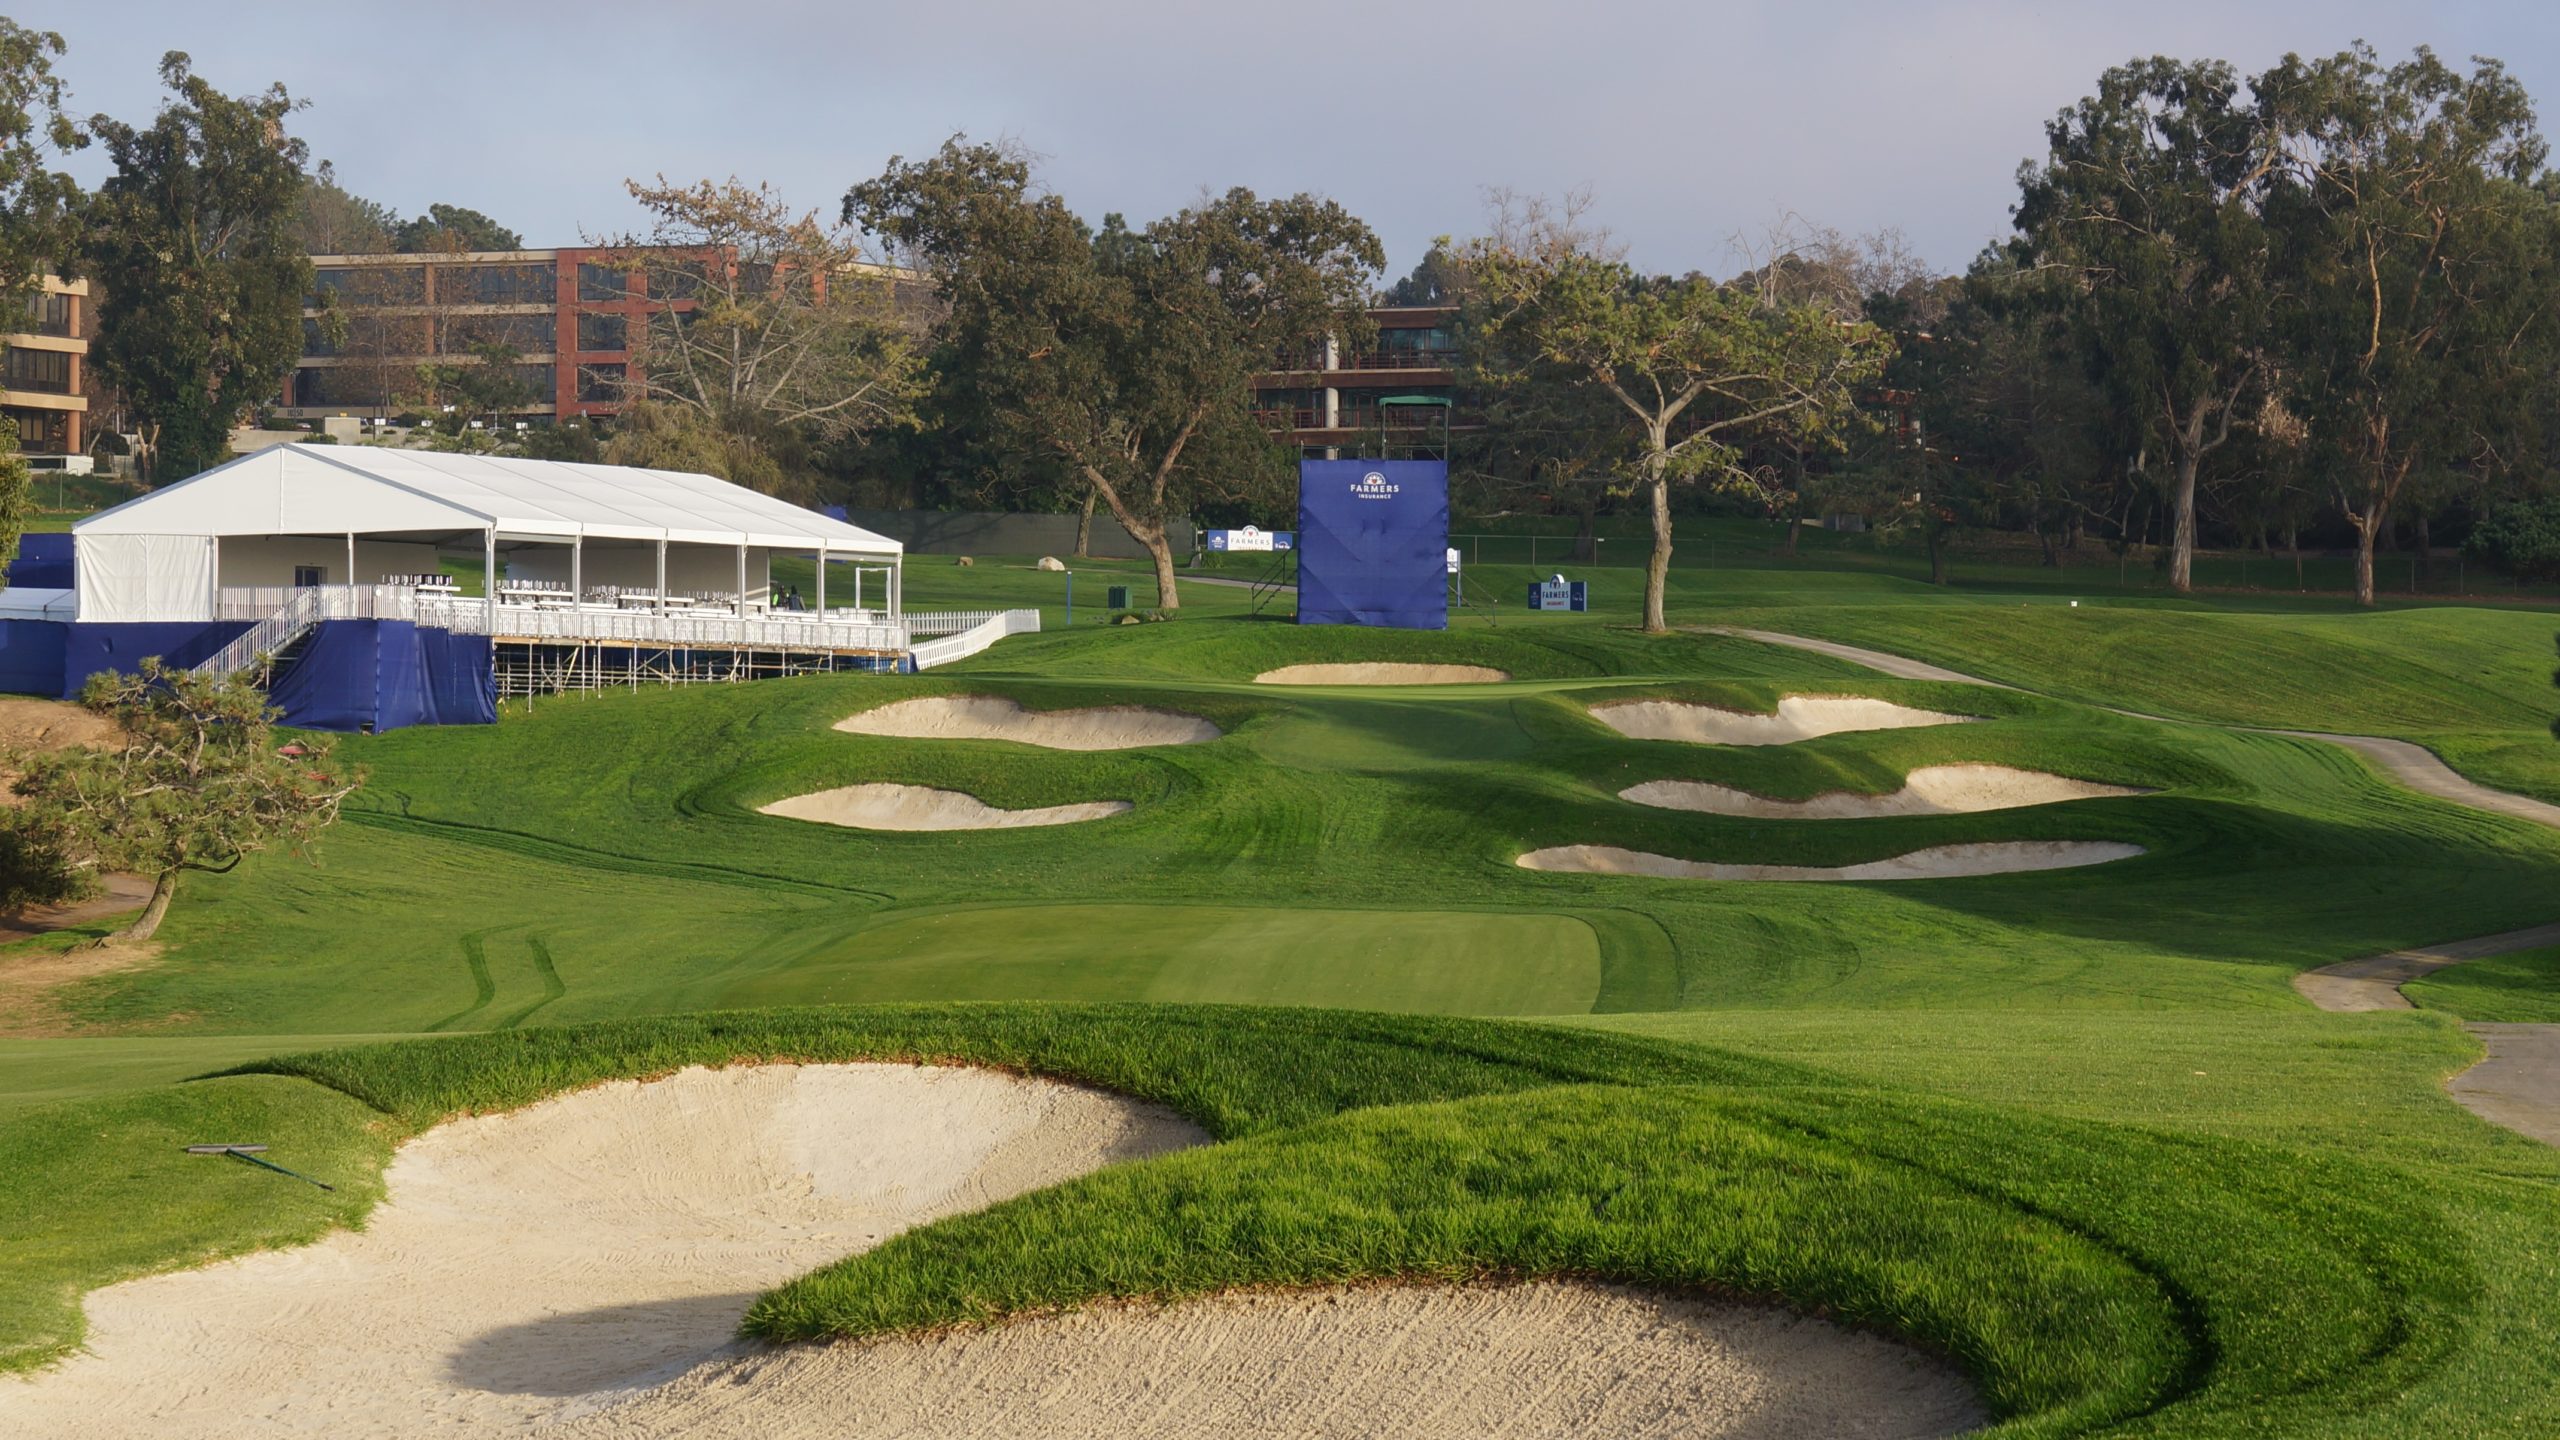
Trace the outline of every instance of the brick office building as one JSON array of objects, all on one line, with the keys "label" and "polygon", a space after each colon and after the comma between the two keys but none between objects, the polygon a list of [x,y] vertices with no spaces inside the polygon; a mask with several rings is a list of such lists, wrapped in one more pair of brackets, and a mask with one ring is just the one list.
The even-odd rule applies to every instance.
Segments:
[{"label": "brick office building", "polygon": [[522,379],[533,398],[518,412],[528,418],[565,419],[616,412],[622,405],[634,345],[642,341],[653,312],[691,307],[689,296],[650,294],[652,272],[628,266],[627,252],[585,247],[495,252],[313,256],[315,292],[304,310],[304,352],[274,411],[299,420],[344,415],[383,417],[400,413],[421,365],[468,360],[479,347],[499,343],[519,353]]}]

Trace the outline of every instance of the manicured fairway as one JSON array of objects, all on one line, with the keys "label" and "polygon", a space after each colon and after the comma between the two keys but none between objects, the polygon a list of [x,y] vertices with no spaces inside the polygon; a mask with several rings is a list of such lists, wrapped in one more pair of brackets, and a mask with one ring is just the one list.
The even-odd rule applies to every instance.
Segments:
[{"label": "manicured fairway", "polygon": [[717,997],[718,1004],[851,1003],[932,999],[1042,999],[1133,998],[1165,1002],[1290,1003],[1443,1014],[1559,1014],[1587,1012],[1597,999],[1601,980],[1600,941],[1590,925],[1572,917],[1523,913],[1077,905],[1002,907],[891,916],[767,976],[742,979]]},{"label": "manicured fairway", "polygon": [[[2329,1016],[2292,992],[2293,973],[2332,961],[2560,919],[2560,832],[2413,794],[2340,747],[2226,724],[2406,735],[2481,780],[2560,798],[2551,616],[2456,606],[2355,615],[2323,603],[2115,598],[2067,607],[2067,575],[2004,588],[1932,589],[1885,569],[1786,570],[1676,569],[1672,619],[1821,636],[1936,661],[2037,692],[1893,680],[1837,659],[1711,634],[1635,634],[1631,571],[1601,572],[1597,616],[1467,615],[1446,635],[1317,630],[1249,616],[1244,591],[1205,594],[1176,621],[1020,637],[952,670],[547,699],[497,726],[350,739],[373,780],[313,865],[274,856],[187,885],[156,963],[57,996],[78,1037],[0,1042],[0,1200],[40,1216],[38,1262],[0,1277],[0,1363],[25,1364],[76,1339],[75,1289],[142,1267],[291,1238],[358,1213],[389,1142],[460,1110],[509,1106],[591,1080],[735,1058],[934,1058],[1038,1070],[1164,1100],[1226,1143],[932,1226],[767,1296],[749,1323],[768,1336],[856,1335],[1108,1296],[1367,1277],[1577,1272],[1785,1300],[1921,1339],[1964,1364],[2018,1435],[2500,1436],[2560,1431],[2560,1153],[2473,1119],[2440,1089],[2480,1053],[2457,1019],[2560,1019],[2560,953],[2475,962],[2411,986],[2417,1012]],[[1522,872],[1526,849],[1604,844],[1711,862],[1835,866],[1957,843],[2077,840],[2141,845],[2143,856],[2078,872],[1797,887]],[[837,732],[855,709],[919,695],[996,695],[1033,710],[1143,704],[1212,721],[1208,743],[1098,753]],[[1999,765],[2145,792],[1969,814],[1802,820],[1668,810],[1619,798],[1651,780],[1723,786],[1778,800],[1893,793],[1915,768]],[[1767,714],[1786,695],[1863,696],[1971,720],[1743,748],[1627,739],[1589,715],[1603,701],[1659,699]],[[759,815],[775,798],[867,782],[955,788],[1007,809],[1123,800],[1128,814],[1056,830],[875,834]],[[276,1141],[364,1182],[336,1201],[169,1159],[167,1142],[209,1127]],[[1257,687],[1262,670],[1342,661],[1489,665],[1517,681],[1448,691]],[[989,557],[916,575],[935,605],[1054,602],[1058,578]],[[257,1077],[167,1082],[352,1036],[434,1035],[280,1063]],[[1530,572],[1483,564],[1473,581],[1505,595]]]}]

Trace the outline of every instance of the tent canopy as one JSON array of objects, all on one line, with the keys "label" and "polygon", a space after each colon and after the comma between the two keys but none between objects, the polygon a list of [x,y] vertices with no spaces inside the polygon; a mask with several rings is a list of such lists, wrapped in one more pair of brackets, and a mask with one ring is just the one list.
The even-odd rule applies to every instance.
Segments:
[{"label": "tent canopy", "polygon": [[895,559],[903,549],[897,541],[705,474],[359,446],[288,444],[253,453],[77,522],[77,536],[484,535],[565,543],[581,538],[755,547]]}]

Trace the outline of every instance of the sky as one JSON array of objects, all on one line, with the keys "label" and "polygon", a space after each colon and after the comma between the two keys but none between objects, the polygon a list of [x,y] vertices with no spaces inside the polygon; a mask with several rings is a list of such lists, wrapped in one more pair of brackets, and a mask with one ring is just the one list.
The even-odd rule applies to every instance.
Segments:
[{"label": "sky", "polygon": [[[1392,274],[1408,269],[1435,236],[1480,230],[1490,186],[1546,195],[1587,186],[1596,218],[1650,271],[1741,269],[1735,242],[1790,214],[1852,233],[1897,226],[1926,260],[1953,270],[2006,230],[2018,164],[2043,150],[2043,122],[2090,90],[2104,68],[2144,54],[2223,58],[2244,72],[2366,39],[2392,59],[2423,43],[2452,58],[2501,57],[2560,123],[2560,7],[2549,0],[2234,0],[2088,4],[2070,0],[1804,0],[1791,4],[1586,0],[1219,5],[1151,0],[933,0],[896,6],[752,0],[594,3],[209,3],[199,0],[18,0],[15,20],[63,33],[73,109],[143,121],[158,104],[160,54],[187,50],[200,73],[235,94],[279,81],[308,105],[295,126],[348,188],[411,215],[438,201],[479,209],[545,247],[636,227],[623,178],[768,180],[796,205],[833,215],[847,186],[958,132],[1016,140],[1042,158],[1041,179],[1090,219],[1116,209],[1140,224],[1214,189],[1323,193],[1369,221],[1386,244]],[[93,184],[104,169],[94,150],[69,167]]]}]

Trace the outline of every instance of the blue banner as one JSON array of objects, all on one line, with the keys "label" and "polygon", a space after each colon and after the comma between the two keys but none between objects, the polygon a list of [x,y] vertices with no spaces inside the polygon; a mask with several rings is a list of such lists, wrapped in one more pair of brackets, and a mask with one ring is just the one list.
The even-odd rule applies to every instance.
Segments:
[{"label": "blue banner", "polygon": [[1354,624],[1397,628],[1446,629],[1449,499],[1446,461],[1301,460],[1300,520],[1296,536],[1299,575],[1298,619],[1301,624]]}]

